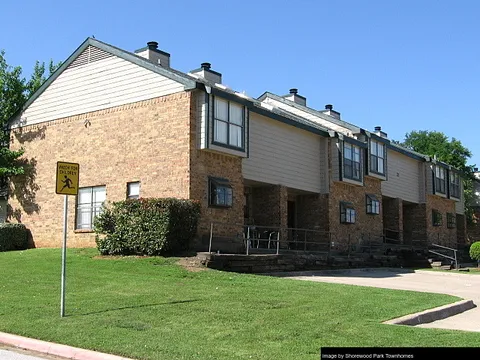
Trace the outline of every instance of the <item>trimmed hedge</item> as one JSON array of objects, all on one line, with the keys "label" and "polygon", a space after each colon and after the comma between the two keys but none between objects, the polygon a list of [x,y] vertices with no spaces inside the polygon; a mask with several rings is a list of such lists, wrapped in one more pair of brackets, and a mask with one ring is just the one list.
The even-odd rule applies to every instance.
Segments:
[{"label": "trimmed hedge", "polygon": [[478,261],[476,262],[480,262],[480,241],[478,241],[471,244],[469,252],[471,259],[476,260]]},{"label": "trimmed hedge", "polygon": [[160,199],[156,198],[141,198],[139,199],[130,199],[123,201],[115,202],[104,208],[103,212],[95,219],[94,225],[97,247],[100,253],[104,255],[170,255],[188,249],[196,233],[197,226],[200,213],[200,204],[194,201],[171,198]]},{"label": "trimmed hedge", "polygon": [[28,245],[28,231],[24,224],[2,223],[0,225],[0,252],[4,251],[17,250],[22,250],[27,249]]}]

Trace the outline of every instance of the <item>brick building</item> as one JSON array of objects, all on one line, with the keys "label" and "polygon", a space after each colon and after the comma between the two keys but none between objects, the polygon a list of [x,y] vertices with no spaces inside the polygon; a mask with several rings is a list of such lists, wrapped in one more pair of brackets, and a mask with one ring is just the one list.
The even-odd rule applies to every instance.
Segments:
[{"label": "brick building", "polygon": [[25,148],[25,159],[30,165],[26,175],[15,179],[9,200],[11,221],[20,221],[29,226],[36,246],[60,246],[62,226],[62,197],[55,194],[55,170],[57,160],[80,163],[80,191],[69,219],[69,246],[94,246],[92,223],[104,201],[116,201],[131,197],[174,197],[195,199],[201,202],[201,219],[198,230],[199,238],[208,234],[212,220],[224,224],[216,227],[218,232],[234,236],[233,224],[252,224],[278,227],[284,238],[289,236],[288,228],[304,228],[328,233],[339,245],[354,239],[389,237],[403,243],[421,240],[451,244],[465,240],[465,225],[461,182],[456,170],[448,165],[393,144],[379,126],[372,132],[347,122],[328,104],[323,111],[309,108],[305,98],[292,88],[284,97],[266,92],[256,100],[222,85],[222,75],[212,69],[208,62],[186,74],[170,68],[170,55],[159,49],[155,41],[132,53],[89,37],[63,64],[10,121],[11,148]]}]

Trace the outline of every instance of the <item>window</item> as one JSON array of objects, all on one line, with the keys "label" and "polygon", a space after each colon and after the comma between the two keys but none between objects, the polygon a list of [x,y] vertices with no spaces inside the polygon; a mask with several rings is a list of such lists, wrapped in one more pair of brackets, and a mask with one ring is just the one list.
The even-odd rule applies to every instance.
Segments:
[{"label": "window", "polygon": [[343,154],[344,161],[344,178],[351,179],[360,181],[361,179],[360,153],[360,148],[352,144],[344,142],[344,156]]},{"label": "window", "polygon": [[450,194],[451,196],[459,199],[461,195],[460,194],[460,177],[458,173],[451,172],[450,175]]},{"label": "window", "polygon": [[432,210],[432,216],[433,226],[441,226],[443,223],[442,219],[442,215],[439,211],[435,210]]},{"label": "window", "polygon": [[209,203],[211,206],[226,207],[231,207],[233,203],[233,192],[228,180],[224,179],[216,178],[209,178]]},{"label": "window", "polygon": [[241,149],[244,149],[244,134],[245,130],[244,121],[244,107],[215,97],[214,123],[214,127],[213,131],[214,135],[214,142],[217,143]]},{"label": "window", "polygon": [[371,139],[370,146],[370,171],[376,173],[384,175],[385,173],[385,145],[381,143]]},{"label": "window", "polygon": [[435,170],[435,192],[437,193],[446,194],[446,172],[445,168],[436,165]]},{"label": "window", "polygon": [[76,229],[84,229],[91,230],[93,227],[93,221],[96,216],[101,212],[103,204],[106,198],[106,190],[105,186],[99,186],[93,187],[80,188],[78,193],[77,200],[77,208],[76,225]]},{"label": "window", "polygon": [[348,202],[340,202],[340,222],[342,223],[346,223],[351,224],[355,223],[356,217],[356,212],[352,204]]},{"label": "window", "polygon": [[456,215],[453,213],[447,213],[447,228],[455,228],[456,226]]},{"label": "window", "polygon": [[366,197],[366,210],[367,214],[380,214],[380,203],[378,199],[375,195],[371,194],[367,194]]},{"label": "window", "polygon": [[130,199],[137,199],[139,198],[140,188],[140,183],[138,182],[129,182],[131,183],[127,183],[127,198]]}]

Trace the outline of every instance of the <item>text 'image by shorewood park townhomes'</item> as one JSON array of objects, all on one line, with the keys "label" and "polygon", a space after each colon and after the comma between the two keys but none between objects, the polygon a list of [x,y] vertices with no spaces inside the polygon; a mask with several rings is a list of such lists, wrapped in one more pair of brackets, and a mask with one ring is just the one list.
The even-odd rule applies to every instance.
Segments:
[{"label": "text 'image by shorewood park townhomes'", "polygon": [[[244,252],[246,232],[249,237],[273,240],[282,249],[315,249],[316,242],[341,249],[353,244],[382,239],[404,244],[419,242],[443,244],[449,246],[465,243],[466,235],[462,181],[457,169],[430,157],[392,143],[380,126],[370,131],[343,120],[331,104],[320,110],[309,108],[306,98],[292,88],[284,96],[266,92],[256,99],[222,85],[222,75],[206,63],[186,74],[170,68],[170,54],[158,49],[158,43],[152,42],[132,53],[89,37],[28,101],[9,123],[12,149],[25,148],[24,156],[33,167],[33,173],[13,185],[28,189],[22,196],[12,191],[9,200],[12,216],[30,229],[35,245],[39,247],[60,247],[63,198],[55,193],[55,170],[57,161],[66,161],[80,164],[80,188],[75,200],[75,209],[69,212],[69,247],[94,246],[93,220],[105,202],[142,197],[172,197],[197,200],[202,205],[196,246],[198,250],[206,250],[211,239],[220,252]],[[270,248],[269,241],[249,244],[254,248]]]}]

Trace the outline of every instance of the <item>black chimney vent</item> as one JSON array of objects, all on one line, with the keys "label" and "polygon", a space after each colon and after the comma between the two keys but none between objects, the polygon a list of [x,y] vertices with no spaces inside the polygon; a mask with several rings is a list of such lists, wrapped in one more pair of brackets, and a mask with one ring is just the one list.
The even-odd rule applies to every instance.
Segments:
[{"label": "black chimney vent", "polygon": [[201,64],[201,68],[205,69],[206,70],[210,70],[211,66],[211,64],[207,62],[205,62]]},{"label": "black chimney vent", "polygon": [[158,49],[158,42],[154,41],[149,41],[151,42],[147,42],[147,45],[150,50],[154,50]]},{"label": "black chimney vent", "polygon": [[289,90],[290,95],[291,94],[296,94],[294,95],[298,94],[298,90],[297,88],[293,88]]},{"label": "black chimney vent", "polygon": [[476,168],[478,167],[474,168],[474,172],[478,172],[478,168]]},{"label": "black chimney vent", "polygon": [[333,110],[333,105],[329,104],[328,104],[326,106],[325,104],[325,109],[328,110]]},{"label": "black chimney vent", "polygon": [[375,129],[375,131],[381,131],[381,126],[376,126]]}]

